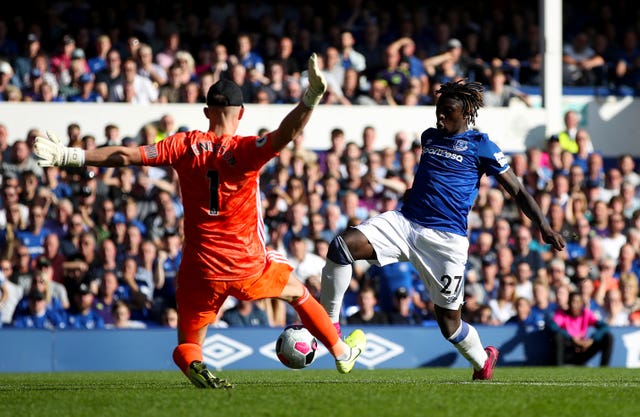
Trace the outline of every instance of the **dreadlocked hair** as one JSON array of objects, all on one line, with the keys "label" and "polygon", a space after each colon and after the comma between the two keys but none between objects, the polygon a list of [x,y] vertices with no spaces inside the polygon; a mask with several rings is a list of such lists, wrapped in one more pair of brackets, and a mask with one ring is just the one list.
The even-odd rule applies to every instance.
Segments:
[{"label": "dreadlocked hair", "polygon": [[440,88],[435,92],[441,94],[440,98],[447,96],[457,100],[462,104],[462,109],[463,113],[468,119],[469,124],[474,125],[477,115],[478,109],[484,105],[483,93],[484,88],[480,82],[472,82],[466,83],[465,80],[459,80],[454,82],[449,82],[442,84]]}]

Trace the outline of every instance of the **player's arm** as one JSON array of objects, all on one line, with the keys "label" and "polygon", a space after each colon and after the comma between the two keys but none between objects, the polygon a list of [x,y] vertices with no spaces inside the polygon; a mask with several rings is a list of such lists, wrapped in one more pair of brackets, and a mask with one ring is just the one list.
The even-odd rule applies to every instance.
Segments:
[{"label": "player's arm", "polygon": [[507,169],[506,171],[496,176],[497,180],[502,186],[514,199],[524,214],[528,217],[537,225],[541,232],[543,239],[546,243],[551,244],[557,250],[562,250],[565,246],[565,242],[562,236],[551,229],[551,227],[537,203],[531,195],[520,182],[511,169]]},{"label": "player's arm", "polygon": [[142,165],[142,157],[139,147],[113,146],[92,149],[85,152],[85,165],[116,167],[131,165]]},{"label": "player's arm", "polygon": [[270,133],[271,140],[273,148],[278,152],[284,148],[291,140],[301,134],[304,128],[310,119],[313,109],[320,101],[327,88],[327,83],[317,64],[317,57],[314,52],[309,59],[308,67],[309,79],[309,85],[303,96],[302,100],[282,121],[277,129]]},{"label": "player's arm", "polygon": [[142,165],[142,157],[140,148],[136,147],[135,148],[122,146],[110,146],[88,150],[84,150],[80,148],[63,146],[61,142],[53,132],[47,132],[46,137],[36,137],[34,148],[34,153],[40,158],[38,162],[41,167],[54,166],[63,166],[80,167],[86,165],[116,167],[130,165]]}]

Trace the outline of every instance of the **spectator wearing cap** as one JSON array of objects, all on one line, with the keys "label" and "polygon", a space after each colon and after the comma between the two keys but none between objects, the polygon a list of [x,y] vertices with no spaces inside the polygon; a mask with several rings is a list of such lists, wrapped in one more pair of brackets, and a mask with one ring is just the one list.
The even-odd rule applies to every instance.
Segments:
[{"label": "spectator wearing cap", "polygon": [[14,62],[14,68],[16,79],[16,85],[24,90],[30,83],[30,73],[33,68],[33,59],[41,50],[41,44],[38,36],[34,33],[29,33],[25,42],[25,50],[26,52],[17,57]]},{"label": "spectator wearing cap", "polygon": [[67,34],[61,38],[57,53],[52,56],[50,60],[51,71],[60,79],[61,79],[63,83],[68,82],[68,71],[71,64],[72,54],[76,48],[76,43],[74,38],[71,35]]},{"label": "spectator wearing cap", "polygon": [[56,313],[61,317],[65,317],[65,313],[69,306],[69,297],[65,286],[52,280],[53,271],[49,261],[46,257],[40,257],[36,262],[34,268],[29,271],[30,281],[28,287],[23,291],[24,297],[17,303],[15,314],[19,314],[26,313],[29,309],[29,296],[30,292],[35,291],[41,292],[44,296],[46,308]]},{"label": "spectator wearing cap", "polygon": [[89,285],[85,283],[80,283],[74,291],[74,303],[68,316],[68,328],[75,329],[82,329],[86,330],[101,329],[105,328],[104,319],[93,306],[94,299],[94,295],[91,291]]},{"label": "spectator wearing cap", "polygon": [[422,316],[414,310],[411,296],[410,295],[410,290],[403,286],[395,291],[393,295],[393,302],[394,306],[392,311],[388,314],[389,324],[400,325],[420,325],[422,322]]},{"label": "spectator wearing cap", "polygon": [[423,60],[424,67],[429,77],[438,83],[443,83],[453,81],[464,78],[465,74],[460,64],[460,60],[462,55],[462,43],[457,38],[452,38],[447,41],[445,51],[433,56],[431,56]]},{"label": "spectator wearing cap", "polygon": [[66,317],[59,313],[47,307],[46,296],[44,293],[36,289],[28,293],[26,300],[28,305],[27,310],[20,311],[16,311],[12,323],[13,327],[18,328],[30,328],[54,330],[66,328]]},{"label": "spectator wearing cap", "polygon": [[54,299],[57,299],[61,308],[65,310],[70,307],[70,303],[66,287],[60,282],[54,280],[54,266],[51,260],[45,255],[41,255],[36,260],[34,270],[34,279],[38,280],[38,283],[42,283],[41,280],[44,280],[45,290],[48,296],[49,302]]},{"label": "spectator wearing cap", "polygon": [[[378,301],[378,307],[389,314],[394,309],[394,302],[393,298],[394,294],[399,288],[403,287],[409,291],[412,289],[415,281],[420,279],[417,271],[413,265],[409,262],[399,262],[383,266],[371,265],[364,274],[367,281],[375,283]],[[413,300],[413,294],[410,294]]]},{"label": "spectator wearing cap", "polygon": [[86,72],[82,74],[78,79],[79,91],[77,94],[71,95],[68,99],[69,102],[99,103],[103,102],[103,98],[94,88],[94,74]]},{"label": "spectator wearing cap", "polygon": [[8,101],[7,95],[8,95],[11,86],[13,85],[11,81],[14,75],[13,69],[9,63],[5,61],[0,60],[0,101]]},{"label": "spectator wearing cap", "polygon": [[25,101],[42,101],[42,87],[46,84],[51,88],[51,94],[55,97],[57,97],[59,93],[59,83],[55,74],[50,71],[49,58],[44,52],[38,52],[32,59],[31,67],[28,75],[28,79],[25,86],[23,89],[23,96]]},{"label": "spectator wearing cap", "polygon": [[84,74],[91,74],[86,59],[84,50],[80,48],[75,48],[71,54],[71,58],[69,68],[63,75],[59,77],[60,83],[60,95],[64,97],[67,100],[73,96],[79,95],[82,91],[80,78],[81,79]]}]

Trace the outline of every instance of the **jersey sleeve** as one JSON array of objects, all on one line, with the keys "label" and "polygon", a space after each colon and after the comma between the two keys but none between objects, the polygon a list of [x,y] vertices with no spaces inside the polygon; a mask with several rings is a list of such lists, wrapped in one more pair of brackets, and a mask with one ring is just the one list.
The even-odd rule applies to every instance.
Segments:
[{"label": "jersey sleeve", "polygon": [[161,141],[150,145],[145,145],[140,147],[142,158],[142,163],[145,165],[154,166],[171,165],[173,164],[188,151],[188,132],[181,132],[168,137]]},{"label": "jersey sleeve", "polygon": [[485,135],[483,135],[478,148],[478,155],[480,162],[480,167],[482,171],[489,175],[495,176],[503,173],[510,168],[507,158],[499,147]]},{"label": "jersey sleeve", "polygon": [[246,167],[251,170],[258,170],[271,159],[280,154],[274,150],[270,134],[261,137],[255,136],[248,136],[239,138],[238,145],[238,152],[241,157],[240,162],[246,164]]}]

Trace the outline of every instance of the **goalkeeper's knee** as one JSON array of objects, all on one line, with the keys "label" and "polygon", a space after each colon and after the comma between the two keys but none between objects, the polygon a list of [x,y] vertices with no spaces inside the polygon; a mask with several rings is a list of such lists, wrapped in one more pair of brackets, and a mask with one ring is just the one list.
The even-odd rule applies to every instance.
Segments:
[{"label": "goalkeeper's knee", "polygon": [[341,265],[350,265],[355,261],[350,251],[348,246],[342,237],[339,235],[330,242],[328,250],[327,257],[329,259],[335,263]]}]

